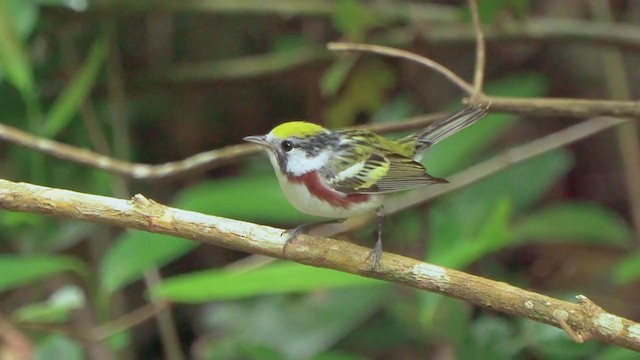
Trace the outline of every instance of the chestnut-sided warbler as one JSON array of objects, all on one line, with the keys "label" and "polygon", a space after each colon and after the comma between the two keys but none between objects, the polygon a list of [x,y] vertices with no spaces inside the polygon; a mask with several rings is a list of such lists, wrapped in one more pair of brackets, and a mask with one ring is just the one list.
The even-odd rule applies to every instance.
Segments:
[{"label": "chestnut-sided warbler", "polygon": [[[381,221],[383,200],[386,194],[438,183],[447,183],[444,179],[433,177],[426,173],[426,168],[419,162],[425,150],[439,141],[470,125],[486,114],[486,108],[467,107],[454,114],[429,126],[422,131],[397,140],[391,140],[366,130],[328,130],[313,123],[298,121],[284,123],[274,128],[265,136],[245,136],[244,140],[260,145],[266,150],[282,189],[291,204],[301,212],[317,216],[343,220],[350,217],[378,210],[378,217]],[[372,253],[372,269],[376,269],[382,253],[381,227],[379,222],[378,239]],[[307,229],[309,225],[303,225],[290,231],[285,247],[293,241],[298,233]]]}]

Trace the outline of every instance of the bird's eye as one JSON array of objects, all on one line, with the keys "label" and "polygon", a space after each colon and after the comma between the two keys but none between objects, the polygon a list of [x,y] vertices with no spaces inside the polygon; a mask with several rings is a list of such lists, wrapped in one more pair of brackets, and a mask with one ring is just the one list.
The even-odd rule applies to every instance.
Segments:
[{"label": "bird's eye", "polygon": [[283,151],[288,152],[292,150],[294,146],[292,142],[287,140],[286,140],[281,143],[281,147]]}]

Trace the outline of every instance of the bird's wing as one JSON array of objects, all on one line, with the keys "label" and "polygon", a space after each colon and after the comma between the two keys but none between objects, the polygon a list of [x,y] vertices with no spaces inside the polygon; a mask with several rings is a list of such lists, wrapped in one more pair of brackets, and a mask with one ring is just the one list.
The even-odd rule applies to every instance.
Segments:
[{"label": "bird's wing", "polygon": [[433,177],[427,174],[423,165],[402,155],[383,151],[372,147],[369,151],[361,155],[357,161],[348,163],[338,161],[334,162],[334,168],[329,171],[325,172],[325,182],[335,190],[348,194],[372,194],[393,192],[411,189],[431,184],[447,182],[446,180]]}]

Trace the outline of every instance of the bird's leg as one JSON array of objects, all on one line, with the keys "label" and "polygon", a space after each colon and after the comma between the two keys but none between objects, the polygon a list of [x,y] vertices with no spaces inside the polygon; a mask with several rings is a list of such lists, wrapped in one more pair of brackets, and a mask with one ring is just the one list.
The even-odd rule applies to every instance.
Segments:
[{"label": "bird's leg", "polygon": [[365,261],[367,261],[371,258],[372,262],[371,266],[371,270],[375,271],[381,259],[382,253],[382,229],[383,225],[384,215],[383,207],[382,206],[378,208],[376,213],[377,217],[378,233],[377,240],[371,252]]},{"label": "bird's leg", "polygon": [[333,219],[329,220],[313,223],[303,224],[296,227],[292,229],[286,230],[282,233],[288,235],[283,248],[283,254],[287,253],[286,252],[287,246],[294,242],[298,235],[309,232],[311,230],[320,226],[324,225],[340,223],[344,222],[347,219]]}]

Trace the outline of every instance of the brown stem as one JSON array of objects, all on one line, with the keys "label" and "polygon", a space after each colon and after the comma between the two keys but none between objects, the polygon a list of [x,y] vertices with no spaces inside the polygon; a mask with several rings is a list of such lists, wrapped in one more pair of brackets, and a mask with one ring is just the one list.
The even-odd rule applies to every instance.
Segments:
[{"label": "brown stem", "polygon": [[473,86],[458,76],[452,71],[444,66],[432,60],[407,51],[380,45],[362,44],[342,42],[332,42],[327,45],[327,49],[334,51],[357,51],[373,53],[391,57],[395,57],[404,59],[418,63],[443,75],[462,90],[469,95],[473,95],[475,90]]},{"label": "brown stem", "polygon": [[634,101],[617,101],[611,100],[589,99],[551,98],[530,98],[500,97],[485,95],[472,100],[468,102],[469,105],[486,106],[490,106],[490,112],[503,112],[522,115],[545,116],[574,117],[582,117],[582,118],[599,116],[630,117],[640,118],[640,102]]},{"label": "brown stem", "polygon": [[476,0],[468,0],[472,16],[474,31],[476,42],[476,58],[474,74],[474,88],[475,90],[474,97],[482,93],[486,60],[486,50],[483,32],[482,33],[481,22],[478,9],[478,5]]}]

